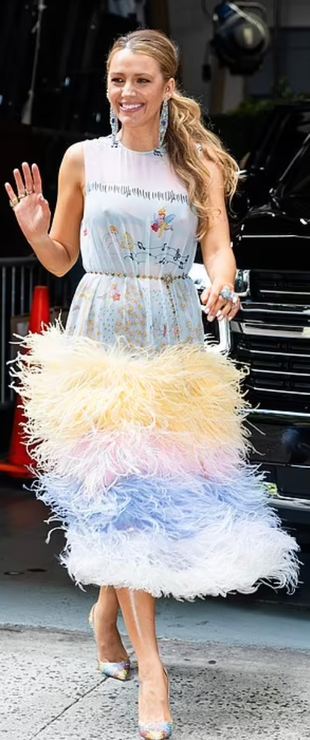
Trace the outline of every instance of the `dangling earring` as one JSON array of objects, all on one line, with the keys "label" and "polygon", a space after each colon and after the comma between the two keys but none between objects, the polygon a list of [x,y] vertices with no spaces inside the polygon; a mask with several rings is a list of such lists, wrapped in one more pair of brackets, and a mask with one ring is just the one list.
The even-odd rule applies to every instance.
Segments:
[{"label": "dangling earring", "polygon": [[112,137],[112,146],[118,146],[117,138],[117,135],[119,128],[118,120],[112,105],[110,105],[110,122]]},{"label": "dangling earring", "polygon": [[159,138],[158,150],[157,148],[156,152],[159,152],[163,145],[166,133],[168,127],[169,117],[169,113],[168,98],[163,101],[160,117]]}]

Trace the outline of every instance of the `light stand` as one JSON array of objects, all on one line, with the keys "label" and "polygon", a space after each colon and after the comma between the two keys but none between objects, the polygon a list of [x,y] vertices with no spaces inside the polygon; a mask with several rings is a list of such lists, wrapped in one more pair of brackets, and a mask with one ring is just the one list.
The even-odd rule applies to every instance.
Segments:
[{"label": "light stand", "polygon": [[273,0],[273,91],[274,97],[277,97],[278,90],[279,86],[280,76],[280,40],[281,18],[281,0]]},{"label": "light stand", "polygon": [[34,100],[38,64],[41,39],[43,13],[47,6],[44,4],[44,0],[38,0],[38,16],[36,24],[31,33],[36,33],[36,40],[34,58],[30,88],[27,100],[22,110],[21,121],[24,124],[31,125],[32,121],[33,104]]}]

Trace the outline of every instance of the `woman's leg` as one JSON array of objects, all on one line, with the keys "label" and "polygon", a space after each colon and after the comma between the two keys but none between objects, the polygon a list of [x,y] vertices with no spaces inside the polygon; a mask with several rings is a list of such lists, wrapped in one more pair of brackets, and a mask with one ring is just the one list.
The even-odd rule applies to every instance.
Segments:
[{"label": "woman's leg", "polygon": [[98,649],[98,657],[100,661],[107,662],[120,662],[127,659],[128,655],[120,637],[117,627],[117,619],[119,604],[116,592],[113,587],[101,587],[99,595],[94,611],[93,619]]},{"label": "woman's leg", "polygon": [[164,721],[171,721],[168,698],[168,687],[167,680],[159,654],[156,632],[155,619],[155,600],[149,593],[122,588],[117,590],[117,595],[128,633],[138,660],[139,676],[141,687],[139,702],[139,718],[142,723],[150,723]]}]

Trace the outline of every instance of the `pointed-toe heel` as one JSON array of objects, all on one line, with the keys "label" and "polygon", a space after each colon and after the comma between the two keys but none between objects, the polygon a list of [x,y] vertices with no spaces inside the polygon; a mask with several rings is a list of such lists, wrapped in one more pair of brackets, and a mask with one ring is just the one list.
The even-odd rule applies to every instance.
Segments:
[{"label": "pointed-toe heel", "polygon": [[160,722],[162,723],[145,724],[139,723],[139,734],[141,738],[144,738],[144,740],[167,740],[171,737],[173,729],[173,722]]},{"label": "pointed-toe heel", "polygon": [[98,659],[98,669],[100,673],[106,676],[122,681],[126,681],[130,676],[130,661],[128,660],[117,663],[111,662],[102,662]]},{"label": "pointed-toe heel", "polygon": [[[98,669],[102,675],[116,679],[122,681],[126,681],[130,676],[130,668],[131,670],[130,660],[118,662],[106,662],[98,660]],[[94,622],[94,611],[95,603],[91,609],[88,618],[88,622],[91,629],[95,637]]]},{"label": "pointed-toe heel", "polygon": [[[139,723],[139,736],[145,740],[167,740],[171,737],[173,730],[173,721],[164,721],[159,723],[151,723],[149,724]],[[170,691],[169,678],[166,669],[164,668],[164,672],[166,676],[168,684],[168,702],[170,697]]]}]

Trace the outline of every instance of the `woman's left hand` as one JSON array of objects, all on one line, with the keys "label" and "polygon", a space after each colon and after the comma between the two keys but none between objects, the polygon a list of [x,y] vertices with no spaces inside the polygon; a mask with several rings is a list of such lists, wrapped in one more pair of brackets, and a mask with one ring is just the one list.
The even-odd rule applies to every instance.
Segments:
[{"label": "woman's left hand", "polygon": [[207,314],[207,318],[211,323],[216,317],[220,321],[227,317],[228,321],[232,320],[240,308],[240,299],[237,293],[234,292],[234,287],[232,284],[220,282],[215,282],[208,288],[204,289],[200,297],[201,302],[204,306],[202,310]]}]

